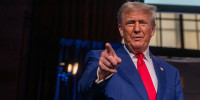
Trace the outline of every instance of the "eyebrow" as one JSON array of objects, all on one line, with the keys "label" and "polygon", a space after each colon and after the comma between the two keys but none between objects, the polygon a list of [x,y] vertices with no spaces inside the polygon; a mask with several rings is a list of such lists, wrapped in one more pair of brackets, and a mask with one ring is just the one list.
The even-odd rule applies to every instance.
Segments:
[{"label": "eyebrow", "polygon": [[[124,24],[128,24],[130,22],[136,22],[136,20],[131,19],[129,20]],[[142,20],[137,20],[140,22],[148,22],[148,21],[141,19]]]},{"label": "eyebrow", "polygon": [[130,22],[137,22],[134,20],[129,20],[125,22],[127,23],[126,24]]}]

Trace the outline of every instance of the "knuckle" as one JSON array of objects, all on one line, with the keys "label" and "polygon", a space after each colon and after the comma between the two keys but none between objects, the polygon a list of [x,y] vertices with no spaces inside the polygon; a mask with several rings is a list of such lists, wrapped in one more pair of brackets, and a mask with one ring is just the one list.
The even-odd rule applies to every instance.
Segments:
[{"label": "knuckle", "polygon": [[112,61],[113,66],[116,66],[117,64],[116,60],[114,58]]},{"label": "knuckle", "polygon": [[112,64],[110,63],[108,65],[110,69],[112,66]]},{"label": "knuckle", "polygon": [[99,62],[103,61],[103,58],[101,56],[99,59]]},{"label": "knuckle", "polygon": [[115,66],[117,66],[117,63],[115,62],[112,64]]},{"label": "knuckle", "polygon": [[103,64],[100,60],[98,65],[101,67],[103,67]]},{"label": "knuckle", "polygon": [[101,62],[100,62],[98,64],[101,68]]},{"label": "knuckle", "polygon": [[101,56],[104,56],[105,54],[105,50],[101,52]]}]

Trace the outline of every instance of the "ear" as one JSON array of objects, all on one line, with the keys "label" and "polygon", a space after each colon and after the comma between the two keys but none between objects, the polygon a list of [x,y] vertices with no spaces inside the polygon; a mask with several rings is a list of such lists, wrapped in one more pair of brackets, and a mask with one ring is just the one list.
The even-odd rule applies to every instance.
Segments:
[{"label": "ear", "polygon": [[151,31],[151,38],[154,34],[155,32],[155,26],[151,28],[152,33]]},{"label": "ear", "polygon": [[118,27],[120,34],[121,37],[125,37],[124,36],[123,28],[121,24],[119,24]]}]

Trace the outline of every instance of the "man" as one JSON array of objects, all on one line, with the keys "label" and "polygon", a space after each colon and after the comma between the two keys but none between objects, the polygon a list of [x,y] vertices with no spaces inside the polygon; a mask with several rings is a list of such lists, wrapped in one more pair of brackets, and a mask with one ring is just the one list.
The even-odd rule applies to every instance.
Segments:
[{"label": "man", "polygon": [[106,43],[106,48],[104,51],[98,50],[94,50],[88,53],[86,60],[87,67],[84,73],[82,78],[79,83],[79,90],[82,95],[87,98],[91,98],[94,100],[183,100],[183,93],[179,73],[177,69],[158,58],[152,55],[149,51],[149,43],[151,38],[154,34],[155,30],[155,21],[156,7],[151,5],[144,4],[139,2],[125,2],[121,7],[118,13],[118,26],[121,37],[125,39],[125,45],[115,51],[109,43]]}]

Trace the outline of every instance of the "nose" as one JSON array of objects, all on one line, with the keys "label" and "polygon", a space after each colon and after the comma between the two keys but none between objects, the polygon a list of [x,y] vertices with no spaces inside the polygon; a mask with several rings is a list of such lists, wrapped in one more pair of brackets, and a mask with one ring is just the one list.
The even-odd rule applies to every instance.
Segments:
[{"label": "nose", "polygon": [[141,30],[140,29],[139,23],[137,21],[135,24],[134,31],[135,35],[136,34],[140,33]]}]

